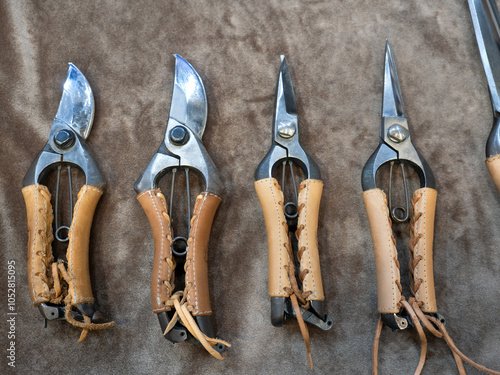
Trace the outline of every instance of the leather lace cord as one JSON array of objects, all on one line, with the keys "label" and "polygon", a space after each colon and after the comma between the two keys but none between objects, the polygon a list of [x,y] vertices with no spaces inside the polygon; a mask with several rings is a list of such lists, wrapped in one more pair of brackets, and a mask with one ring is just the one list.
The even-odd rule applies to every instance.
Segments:
[{"label": "leather lace cord", "polygon": [[193,337],[195,337],[207,351],[209,353],[214,357],[220,360],[224,359],[220,353],[213,349],[214,346],[220,343],[228,347],[232,347],[229,343],[223,340],[214,338],[210,338],[201,331],[191,313],[193,307],[189,305],[186,300],[189,290],[193,286],[189,283],[184,290],[175,292],[166,303],[166,305],[174,307],[175,311],[174,316],[165,330],[164,335],[168,333],[180,319],[181,324],[186,327]]},{"label": "leather lace cord", "polygon": [[310,369],[313,370],[313,366],[310,343],[310,338],[307,326],[304,321],[299,306],[299,302],[305,310],[309,308],[310,304],[306,299],[310,292],[301,292],[298,286],[295,274],[296,274],[294,262],[294,257],[291,245],[290,234],[288,234],[289,239],[285,245],[289,256],[289,261],[286,267],[290,281],[291,288],[285,288],[285,291],[289,294],[298,324],[306,346],[307,357]]},{"label": "leather lace cord", "polygon": [[[65,318],[67,322],[74,326],[82,329],[82,332],[78,341],[79,344],[85,339],[89,330],[100,330],[107,329],[114,326],[115,322],[113,321],[105,323],[92,323],[91,318],[83,314],[84,321],[82,322],[78,321],[73,318],[71,314],[73,307],[70,294],[68,294],[64,297],[65,307]],[[69,284],[70,279],[65,268],[63,263],[53,263],[52,266],[54,282],[54,289],[56,290],[56,297],[59,297],[57,293],[61,291],[60,285],[59,274],[62,276],[65,281]],[[59,271],[55,273],[54,271]],[[67,288],[66,291],[67,294]]]},{"label": "leather lace cord", "polygon": [[[416,221],[422,216],[422,212],[416,212],[416,204],[423,194],[418,194],[412,200],[412,209],[410,225],[410,240],[409,244],[411,259],[409,266],[411,290],[413,296],[407,302],[404,296],[401,297],[400,304],[406,311],[410,317],[418,333],[421,345],[421,350],[419,362],[415,371],[415,375],[420,375],[423,369],[425,363],[427,351],[427,339],[424,331],[422,325],[431,333],[438,338],[443,338],[451,350],[453,355],[460,375],[467,375],[462,361],[464,361],[479,370],[494,375],[500,375],[500,372],[489,369],[482,365],[478,364],[467,357],[458,349],[448,333],[443,323],[438,319],[432,316],[425,314],[421,309],[422,302],[417,300],[415,296],[422,282],[420,279],[415,280],[414,275],[414,271],[418,264],[422,260],[421,256],[414,257],[414,250],[419,241],[422,237],[422,234],[416,233],[414,231]],[[378,354],[379,344],[383,323],[379,316],[373,344],[373,375],[378,375]],[[399,264],[395,258],[396,265],[399,269]],[[390,222],[391,227],[393,222]]]}]

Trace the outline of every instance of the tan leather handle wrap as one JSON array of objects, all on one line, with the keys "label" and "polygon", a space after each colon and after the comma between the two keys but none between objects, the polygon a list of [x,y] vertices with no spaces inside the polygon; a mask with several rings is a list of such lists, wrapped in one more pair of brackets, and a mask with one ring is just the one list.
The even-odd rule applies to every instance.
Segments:
[{"label": "tan leather handle wrap", "polygon": [[378,311],[381,313],[396,313],[400,311],[399,302],[401,299],[401,292],[398,286],[400,283],[400,274],[397,259],[397,252],[394,238],[385,193],[381,190],[377,188],[363,192],[364,203],[367,211],[374,248],[377,282],[378,304]]},{"label": "tan leather handle wrap", "polygon": [[500,155],[496,155],[486,160],[486,164],[488,168],[490,174],[493,180],[498,191],[500,192]]},{"label": "tan leather handle wrap", "polygon": [[50,201],[51,195],[46,186],[36,184],[27,186],[22,189],[27,211],[28,241],[28,275],[29,287],[32,300],[35,306],[45,302],[48,302],[50,298],[49,293],[53,286],[51,279],[45,277],[53,261],[51,246],[53,239],[52,224],[53,218],[52,207]]},{"label": "tan leather handle wrap", "polygon": [[172,242],[172,233],[168,211],[166,202],[161,193],[160,189],[150,189],[136,196],[139,202],[144,210],[149,221],[152,229],[154,241],[154,253],[153,268],[151,282],[151,293],[153,312],[158,313],[172,310],[171,307],[166,305],[173,291],[172,289],[174,280],[174,266],[171,246]]},{"label": "tan leather handle wrap", "polygon": [[289,258],[287,250],[288,240],[288,230],[284,213],[284,197],[280,186],[275,178],[267,178],[256,181],[254,185],[261,204],[266,226],[268,247],[269,297],[287,297],[290,295],[284,290],[291,287],[287,271],[285,267],[289,263]]},{"label": "tan leather handle wrap", "polygon": [[318,222],[320,203],[323,187],[323,183],[319,180],[307,179],[302,182],[299,187],[298,198],[298,211],[299,211],[297,236],[300,259],[300,273],[306,272],[303,279],[303,292],[311,292],[306,300],[324,300],[324,295],[320,268],[320,264],[317,235]]},{"label": "tan leather handle wrap", "polygon": [[67,254],[68,265],[67,269],[69,278],[69,285],[68,290],[71,297],[71,304],[74,306],[84,303],[94,303],[90,279],[89,266],[89,240],[91,227],[96,206],[103,192],[101,189],[88,185],[84,185],[78,194],[77,199],[74,209],[73,218],[68,235],[69,239]]},{"label": "tan leather handle wrap", "polygon": [[437,191],[430,188],[422,188],[415,191],[412,202],[412,210],[411,231],[410,248],[413,247],[412,261],[415,260],[414,277],[413,284],[419,280],[422,282],[415,292],[415,297],[419,302],[423,302],[421,310],[428,313],[436,313],[437,311],[434,282],[433,263],[433,247],[434,225]]},{"label": "tan leather handle wrap", "polygon": [[208,244],[213,220],[221,199],[218,195],[208,192],[203,192],[197,196],[192,218],[190,234],[188,241],[188,250],[186,258],[186,276],[185,274],[186,285],[192,285],[188,292],[187,301],[192,308],[192,316],[208,315],[212,314],[209,295],[207,262],[208,252]]}]

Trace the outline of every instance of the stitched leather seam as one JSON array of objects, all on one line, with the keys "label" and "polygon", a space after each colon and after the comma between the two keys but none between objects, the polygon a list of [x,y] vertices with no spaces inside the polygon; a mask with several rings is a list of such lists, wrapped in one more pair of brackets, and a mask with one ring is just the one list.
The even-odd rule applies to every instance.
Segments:
[{"label": "stitched leather seam", "polygon": [[493,162],[499,159],[500,159],[500,155],[496,155],[496,156],[486,159],[485,163],[488,164]]},{"label": "stitched leather seam", "polygon": [[32,259],[31,264],[32,291],[35,303],[39,302],[40,298],[41,298],[43,302],[44,298],[41,296],[36,296],[34,277],[35,272],[34,267],[34,262],[36,250],[36,240],[38,232],[38,219],[39,215],[38,198],[38,189],[39,185],[37,183],[35,186],[35,213],[36,211],[35,219],[35,223],[33,243],[32,248],[31,255]]},{"label": "stitched leather seam", "polygon": [[[392,230],[389,225],[389,215],[388,208],[386,204],[381,204],[380,208],[384,214],[387,219],[386,223],[384,225],[386,229],[386,233],[391,251],[389,262],[391,270],[391,278],[393,282],[391,282],[393,305],[397,306],[396,294],[395,287],[397,278],[394,269],[394,258],[398,259],[397,258],[397,253],[394,248],[394,244],[392,242]],[[377,188],[367,192],[370,195],[377,195],[381,197],[383,202],[386,202],[385,195],[382,190]],[[394,308],[384,308],[378,307],[378,311],[392,311]]]},{"label": "stitched leather seam", "polygon": [[[422,261],[417,265],[416,269],[416,273],[420,276],[421,264],[423,269],[422,270],[423,274],[422,277],[423,281],[422,283],[425,289],[425,291],[421,285],[417,293],[419,295],[424,294],[423,298],[417,298],[417,302],[420,300],[424,299],[426,305],[428,301],[427,279],[426,260],[427,262],[426,255],[426,218],[427,210],[426,212],[427,195],[425,189],[422,192],[422,200],[423,210],[418,212],[424,212],[421,216],[418,221],[417,228],[420,230],[416,233],[421,233],[422,235],[421,242],[421,247],[419,242],[417,245],[417,253],[423,257]],[[420,251],[422,246],[424,248]]]},{"label": "stitched leather seam", "polygon": [[206,193],[202,193],[203,197],[203,200],[198,211],[192,214],[197,214],[196,221],[195,230],[194,230],[192,246],[193,246],[193,260],[192,264],[193,272],[193,279],[194,285],[193,285],[195,301],[195,309],[194,313],[199,313],[198,292],[196,274],[196,242],[198,226],[200,219],[200,214],[206,201],[208,193],[204,192]]},{"label": "stitched leather seam", "polygon": [[160,212],[159,212],[157,204],[157,200],[153,198],[153,194],[154,190],[149,190],[148,192],[158,218],[161,230],[160,256],[158,272],[157,273],[157,292],[156,301],[159,306],[161,305],[160,290],[160,282],[161,272],[163,259],[164,237],[165,239],[164,229],[162,221]]},{"label": "stitched leather seam", "polygon": [[[306,247],[306,251],[303,253],[307,253],[310,275],[311,273],[312,284],[314,295],[307,298],[309,299],[318,297],[317,291],[311,259],[309,240],[308,231],[308,223],[307,216],[309,204],[309,200],[310,184],[313,181],[306,181],[305,191],[305,201],[304,199],[305,205],[303,210],[304,216],[304,220],[305,226],[303,231],[300,237],[305,236]],[[307,285],[308,285],[307,281],[309,279],[307,274],[305,278],[304,283],[304,291],[307,291]]]},{"label": "stitched leather seam", "polygon": [[280,294],[282,291],[282,268],[283,270],[282,248],[283,243],[282,242],[281,225],[280,218],[280,214],[278,202],[277,203],[274,189],[275,188],[273,179],[268,179],[270,189],[273,199],[273,203],[274,203],[277,215],[276,218],[277,218],[277,222],[278,234],[279,244],[278,248],[279,252],[279,269],[278,276],[279,278],[278,283],[278,287]]},{"label": "stitched leather seam", "polygon": [[196,312],[196,314],[211,314],[212,312],[212,310],[206,310],[208,311],[203,311],[199,312],[201,311]]},{"label": "stitched leather seam", "polygon": [[73,271],[73,233],[77,224],[78,212],[84,197],[87,191],[88,186],[85,184],[83,192],[81,196],[78,200],[75,209],[73,217],[74,218],[70,228],[70,232],[68,235],[70,243],[68,262],[70,262],[70,275],[73,285],[73,294],[75,303],[81,299],[77,298],[75,282],[75,277]]}]

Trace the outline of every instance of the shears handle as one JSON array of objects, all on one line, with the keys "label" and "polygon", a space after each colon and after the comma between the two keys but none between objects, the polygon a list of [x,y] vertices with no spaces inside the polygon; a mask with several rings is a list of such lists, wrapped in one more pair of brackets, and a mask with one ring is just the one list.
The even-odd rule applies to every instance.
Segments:
[{"label": "shears handle", "polygon": [[188,241],[188,251],[186,257],[186,272],[185,279],[186,285],[191,285],[187,297],[188,304],[194,308],[191,312],[193,316],[204,316],[212,314],[209,294],[208,273],[207,261],[208,259],[208,244],[214,217],[221,200],[220,196],[210,192],[204,191],[197,196],[191,221],[191,228]]},{"label": "shears handle", "polygon": [[496,155],[489,158],[485,161],[489,172],[491,177],[493,180],[498,191],[500,192],[500,155]]},{"label": "shears handle", "polygon": [[[28,244],[28,277],[31,297],[35,306],[48,302],[52,302],[61,294],[60,283],[60,275],[56,267],[52,267],[53,263],[53,258],[51,246],[53,239],[52,227],[53,215],[51,203],[51,194],[46,186],[39,184],[25,186],[22,190],[26,205],[27,211],[29,239]],[[74,213],[68,235],[69,239],[67,251],[67,266],[66,273],[68,285],[68,293],[71,297],[71,305],[76,307],[81,305],[94,303],[90,279],[89,266],[89,240],[91,227],[96,206],[103,192],[99,188],[89,185],[84,185],[78,194],[78,198],[74,208]],[[82,311],[87,310],[83,306]]]},{"label": "shears handle", "polygon": [[[284,208],[284,197],[281,187],[275,178],[265,178],[255,182],[255,188],[263,211],[267,234],[269,271],[269,297],[287,297],[291,294],[287,291],[291,287],[287,269],[289,258],[288,252],[289,240]],[[307,179],[300,184],[298,195],[298,221],[296,234],[298,241],[298,256],[300,263],[299,275],[302,280],[303,291],[309,293],[306,299],[310,301],[316,300],[320,301],[324,300],[324,295],[320,268],[317,235],[319,208],[323,185],[320,180]]]},{"label": "shears handle", "polygon": [[320,203],[323,187],[323,182],[315,179],[306,179],[299,185],[298,198],[298,225],[296,234],[298,242],[298,249],[300,264],[300,277],[302,281],[304,292],[309,292],[308,301],[324,301],[324,294],[320,266],[317,233]]},{"label": "shears handle", "polygon": [[[369,220],[374,249],[377,281],[378,311],[382,314],[397,314],[401,309],[400,302],[402,298],[399,265],[395,240],[393,235],[391,222],[385,193],[379,187],[362,192]],[[410,224],[410,270],[412,274],[411,283],[412,290],[418,302],[422,302],[421,310],[428,313],[437,313],[433,272],[433,245],[434,221],[437,192],[431,188],[422,188],[415,191],[412,201],[412,218]]]},{"label": "shears handle", "polygon": [[[209,238],[214,217],[221,199],[218,195],[208,192],[202,192],[197,197],[191,221],[191,230],[189,236],[185,267],[185,283],[187,287],[187,303],[191,307],[190,311],[193,316],[203,316],[212,314],[209,293],[207,258]],[[174,275],[175,264],[172,252],[172,231],[166,202],[160,189],[150,189],[140,193],[137,197],[147,216],[153,232],[155,250],[154,255],[151,291],[153,311],[159,313],[170,311],[172,307],[166,304],[173,292]]]},{"label": "shears handle", "polygon": [[435,292],[433,265],[433,250],[434,228],[435,214],[437,195],[437,190],[430,188],[420,188],[414,192],[412,200],[412,209],[410,225],[410,272],[412,275],[411,285],[412,291],[417,301],[422,303],[420,309],[425,313],[437,313],[437,308]]},{"label": "shears handle", "polygon": [[153,270],[151,280],[151,295],[153,310],[155,314],[170,311],[172,307],[166,304],[173,291],[174,273],[175,265],[172,252],[172,233],[168,211],[166,202],[159,188],[154,189],[150,189],[138,194],[137,198],[146,214],[153,232],[154,242],[154,247]]}]

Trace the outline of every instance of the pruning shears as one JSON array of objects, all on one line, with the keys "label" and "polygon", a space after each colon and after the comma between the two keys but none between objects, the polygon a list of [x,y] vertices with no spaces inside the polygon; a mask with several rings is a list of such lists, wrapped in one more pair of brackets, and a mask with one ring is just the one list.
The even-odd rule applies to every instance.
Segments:
[{"label": "pruning shears", "polygon": [[[304,150],[299,141],[299,129],[295,97],[289,72],[285,57],[281,55],[281,65],[277,85],[271,148],[258,167],[255,173],[255,186],[263,212],[267,231],[269,272],[269,295],[271,299],[271,324],[276,327],[281,327],[287,317],[294,317],[298,319],[307,346],[309,362],[312,368],[312,362],[310,358],[309,337],[304,321],[326,331],[334,325],[332,319],[325,314],[324,301],[324,294],[321,275],[317,236],[318,218],[323,185],[319,168],[311,156]],[[297,188],[294,164],[303,173],[305,178]],[[289,168],[293,190],[285,191],[286,169]],[[278,174],[281,167],[281,185],[273,175]]]},{"label": "pruning shears", "polygon": [[[387,40],[385,54],[384,86],[379,145],[365,165],[362,174],[363,197],[368,216],[374,248],[377,281],[378,309],[380,316],[376,331],[373,350],[373,373],[377,374],[379,338],[384,324],[394,330],[403,330],[413,326],[417,331],[421,342],[420,360],[415,374],[421,374],[426,358],[427,341],[422,325],[437,337],[443,338],[451,348],[460,374],[465,374],[464,361],[483,371],[499,374],[472,361],[458,350],[446,330],[444,317],[438,313],[436,301],[433,270],[433,245],[435,212],[437,195],[435,178],[429,164],[412,143],[408,121],[405,114],[399,82],[389,42]],[[396,242],[392,229],[392,222],[403,223],[410,221],[410,240],[408,245],[410,254],[409,268],[411,297],[407,300],[403,294]],[[392,191],[393,167],[399,164],[402,173],[405,199],[405,206],[392,206]],[[418,173],[421,187],[414,192],[410,203],[408,199],[408,186],[405,174],[405,166],[410,167]],[[389,188],[388,200],[383,190],[377,187],[376,180],[377,172],[385,165],[390,165]]]},{"label": "pruning shears", "polygon": [[[75,65],[70,63],[64,89],[57,113],[52,125],[47,143],[32,164],[24,178],[22,191],[26,202],[29,235],[28,248],[28,278],[32,301],[39,309],[45,320],[66,319],[70,324],[83,329],[79,342],[83,341],[88,331],[110,328],[115,322],[102,323],[102,314],[95,309],[89,271],[89,238],[95,208],[103,192],[105,181],[90,149],[85,142],[91,130],[94,114],[94,100],[91,88],[86,78]],[[59,225],[59,187],[63,166],[67,171],[71,212],[71,226]],[[77,200],[73,207],[72,180],[71,170],[74,166],[85,174],[85,183],[78,193]],[[50,172],[57,170],[57,184],[53,212],[49,187],[43,184]],[[55,240],[60,244],[68,243],[65,256],[55,260],[51,243]],[[54,231],[52,225],[53,219],[55,226]]]},{"label": "pruning shears", "polygon": [[[223,359],[220,353],[230,346],[227,342],[215,338],[214,330],[210,319],[212,312],[209,295],[207,258],[208,244],[212,223],[221,199],[223,184],[216,167],[206,150],[201,140],[205,129],[207,117],[207,100],[204,86],[200,77],[194,68],[179,55],[175,55],[175,77],[169,117],[164,140],[135,185],[137,197],[145,212],[152,228],[154,240],[154,256],[151,289],[153,312],[157,314],[164,337],[174,343],[186,341],[193,342],[203,346],[210,354],[219,359]],[[175,235],[172,220],[172,209],[174,205],[174,189],[176,174],[185,173],[187,198],[188,224],[188,236]],[[190,170],[202,177],[206,187],[196,198],[192,215],[189,178]],[[167,174],[171,176],[170,198],[169,205],[159,186],[160,180]]]}]

